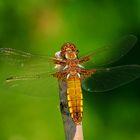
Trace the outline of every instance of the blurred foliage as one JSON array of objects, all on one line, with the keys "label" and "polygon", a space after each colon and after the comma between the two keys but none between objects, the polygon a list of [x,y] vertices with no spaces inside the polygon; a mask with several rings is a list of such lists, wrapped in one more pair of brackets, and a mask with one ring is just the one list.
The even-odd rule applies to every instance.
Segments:
[{"label": "blurred foliage", "polygon": [[[62,44],[68,41],[75,43],[78,47],[81,54],[86,54],[98,47],[107,45],[115,38],[131,33],[136,35],[139,39],[140,35],[140,0],[116,0],[76,0],[26,0],[22,1],[14,0],[13,1],[7,0],[0,0],[0,47],[6,47],[15,48],[36,54],[53,56],[55,52],[59,50]],[[44,140],[48,139],[52,140],[65,138],[61,116],[59,109],[58,84],[53,82],[57,80],[53,78],[32,82],[25,82],[25,86],[18,86],[11,88],[4,85],[2,81],[9,75],[18,73],[18,68],[11,66],[6,66],[1,61],[0,77],[1,77],[0,96],[0,140]],[[139,85],[140,81],[138,80],[133,83],[112,91],[102,94],[98,94],[84,93],[84,115],[83,122],[84,136],[86,140],[133,140],[140,140],[140,117],[139,108],[140,104]],[[139,48],[140,42],[138,42],[134,49],[126,56],[122,59],[115,65],[139,63]],[[21,94],[23,92],[30,95],[40,93],[44,95],[45,93],[53,94],[56,96],[49,98],[44,97],[28,96]],[[52,86],[48,84],[52,82]]]}]

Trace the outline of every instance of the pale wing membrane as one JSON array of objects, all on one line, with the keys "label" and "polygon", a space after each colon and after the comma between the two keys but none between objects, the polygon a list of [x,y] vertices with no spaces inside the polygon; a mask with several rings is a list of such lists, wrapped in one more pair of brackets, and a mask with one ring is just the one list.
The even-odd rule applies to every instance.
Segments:
[{"label": "pale wing membrane", "polygon": [[0,48],[0,59],[5,62],[10,63],[12,63],[19,66],[23,66],[25,62],[30,61],[28,60],[33,59],[34,56],[32,54],[22,51],[11,48]]},{"label": "pale wing membrane", "polygon": [[53,68],[53,64],[51,60],[51,57],[46,56],[42,56],[34,55],[33,54],[18,50],[11,48],[0,48],[0,60],[1,60],[3,64],[4,63],[8,64],[13,65],[19,68],[20,67],[24,69],[27,69],[28,71],[32,70],[30,71],[37,71],[41,72],[39,71],[52,70]]},{"label": "pale wing membrane", "polygon": [[11,76],[7,78],[6,78],[5,82],[7,83],[11,83],[17,81],[21,81],[30,80],[34,80],[42,78],[41,77],[41,75],[39,74],[35,74],[37,75],[30,75],[16,76]]},{"label": "pale wing membrane", "polygon": [[[46,72],[47,73],[34,73],[31,75],[19,75],[15,76],[15,75],[7,77],[5,80],[4,85],[7,89],[11,88],[15,90],[12,90],[17,92],[15,93],[22,93],[28,95],[39,97],[50,97],[55,96],[54,92],[51,91],[55,90],[51,88],[55,86],[56,84],[57,86],[57,80],[53,78],[51,74]],[[57,93],[56,94],[57,96]]]},{"label": "pale wing membrane", "polygon": [[83,82],[82,86],[84,90],[91,92],[103,92],[111,90],[121,86],[130,82],[140,77],[140,65],[123,65],[125,66],[120,66],[109,68],[102,69],[96,70],[98,71],[89,78],[83,81]]},{"label": "pale wing membrane", "polygon": [[93,53],[88,54],[92,57],[90,62],[85,63],[85,66],[89,66],[91,65],[93,67],[97,67],[113,63],[120,59],[122,57],[126,54],[132,49],[135,44],[137,40],[137,37],[133,35],[126,35],[128,36],[124,36],[121,40],[117,41],[116,41],[112,44],[105,47],[100,48],[96,49],[95,48],[95,52],[94,50]]},{"label": "pale wing membrane", "polygon": [[[22,51],[10,48],[0,48],[0,57],[1,63],[2,63],[6,64],[5,68],[6,72],[5,81],[1,81],[6,89],[6,90],[10,89],[11,90],[15,93],[22,93],[27,95],[43,97],[53,97],[51,96],[56,94],[52,94],[54,89],[52,89],[52,85],[53,87],[58,84],[56,84],[57,80],[52,77],[51,74],[55,72],[54,66],[53,62],[50,57],[46,56],[41,56],[33,55],[29,53]],[[10,65],[12,66],[9,67],[9,64]],[[10,72],[9,70],[10,68]]]}]

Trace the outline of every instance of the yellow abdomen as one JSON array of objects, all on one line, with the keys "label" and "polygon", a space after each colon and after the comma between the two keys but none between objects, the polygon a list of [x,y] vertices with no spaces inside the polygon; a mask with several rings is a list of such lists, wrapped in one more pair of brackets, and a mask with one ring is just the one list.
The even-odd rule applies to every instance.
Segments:
[{"label": "yellow abdomen", "polygon": [[83,107],[83,97],[81,87],[81,81],[79,77],[70,77],[72,78],[68,78],[67,81],[67,96],[69,111],[73,120],[76,124],[78,124],[82,121]]}]

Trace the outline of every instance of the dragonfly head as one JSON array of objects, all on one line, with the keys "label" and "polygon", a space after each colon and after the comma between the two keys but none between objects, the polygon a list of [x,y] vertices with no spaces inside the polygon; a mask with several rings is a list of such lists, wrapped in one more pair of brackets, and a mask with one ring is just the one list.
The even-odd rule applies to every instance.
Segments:
[{"label": "dragonfly head", "polygon": [[66,43],[62,46],[61,51],[61,56],[66,58],[67,59],[76,59],[77,57],[78,51],[75,45],[71,43]]}]

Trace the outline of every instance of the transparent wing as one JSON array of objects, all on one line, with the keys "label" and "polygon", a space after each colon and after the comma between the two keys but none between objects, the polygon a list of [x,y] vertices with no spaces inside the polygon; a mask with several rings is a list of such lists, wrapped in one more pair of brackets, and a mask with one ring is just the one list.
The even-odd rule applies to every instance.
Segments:
[{"label": "transparent wing", "polygon": [[39,74],[28,75],[24,75],[20,76],[22,75],[18,76],[11,76],[6,78],[5,81],[6,84],[11,83],[18,81],[23,81],[30,80],[34,80],[38,79],[45,78],[46,75],[48,78],[48,72],[47,74],[45,73],[41,73]]},{"label": "transparent wing", "polygon": [[97,72],[94,74],[89,78],[83,81],[82,86],[84,90],[91,92],[103,92],[111,90],[128,83],[140,77],[140,65],[123,65],[125,66],[120,66],[109,68],[101,69],[97,69]]},{"label": "transparent wing", "polygon": [[20,93],[36,97],[52,97],[57,96],[57,91],[56,93],[57,87],[57,80],[54,78],[53,78],[51,74],[47,72],[43,73],[32,73],[32,75],[26,74],[28,75],[13,75],[8,77],[4,79],[3,83],[3,87],[7,88],[5,89],[10,89],[10,94],[11,92],[11,90],[17,93]]},{"label": "transparent wing", "polygon": [[10,94],[11,93],[13,92],[18,94],[22,93],[28,95],[30,95],[36,97],[36,96],[43,97],[50,97],[57,95],[57,85],[57,80],[50,75],[56,71],[54,67],[53,60],[52,62],[51,57],[46,56],[42,56],[34,55],[33,54],[18,50],[10,48],[0,48],[0,56],[1,64],[6,64],[5,66],[1,65],[1,73],[0,84],[1,88],[6,88],[6,91],[10,90]]},{"label": "transparent wing", "polygon": [[89,66],[92,65],[92,67],[97,67],[113,63],[118,60],[126,54],[132,49],[135,44],[137,40],[137,37],[133,35],[128,35],[124,36],[121,40],[117,41],[116,41],[110,45],[108,45],[108,46],[96,49],[91,53],[89,53],[89,56],[91,56],[91,60],[89,62],[85,63],[85,66]]},{"label": "transparent wing", "polygon": [[0,61],[1,59],[2,63],[4,63],[8,64],[13,65],[19,68],[20,66],[22,69],[26,69],[28,71],[35,71],[33,70],[40,72],[51,70],[53,70],[54,65],[53,64],[51,60],[51,57],[46,56],[42,56],[34,55],[33,54],[18,50],[11,48],[0,48]]}]

